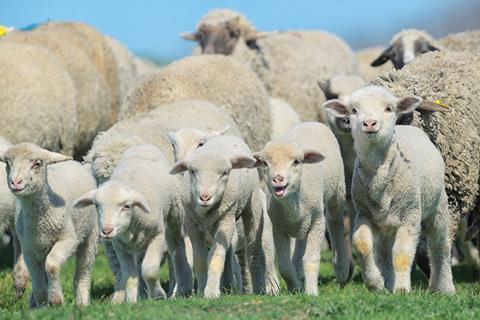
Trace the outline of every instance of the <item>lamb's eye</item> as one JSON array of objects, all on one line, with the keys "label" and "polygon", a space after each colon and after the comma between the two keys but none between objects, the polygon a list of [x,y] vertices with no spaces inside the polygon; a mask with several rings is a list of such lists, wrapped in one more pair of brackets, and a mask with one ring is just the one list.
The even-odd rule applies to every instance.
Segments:
[{"label": "lamb's eye", "polygon": [[352,114],[357,114],[357,109],[356,108],[352,108]]},{"label": "lamb's eye", "polygon": [[131,209],[131,205],[129,204],[125,204],[123,207],[124,210],[128,210]]},{"label": "lamb's eye", "polygon": [[384,111],[389,113],[393,111],[391,107],[389,106],[388,106],[384,109],[386,110]]},{"label": "lamb's eye", "polygon": [[33,169],[35,169],[36,170],[40,168],[42,164],[42,161],[41,160],[37,160],[33,163],[32,168]]},{"label": "lamb's eye", "polygon": [[300,161],[299,163],[299,160],[295,160],[294,159],[293,164],[294,167],[299,165]]},{"label": "lamb's eye", "polygon": [[200,140],[198,144],[197,148],[200,147],[204,146],[204,145],[206,141],[204,140]]}]

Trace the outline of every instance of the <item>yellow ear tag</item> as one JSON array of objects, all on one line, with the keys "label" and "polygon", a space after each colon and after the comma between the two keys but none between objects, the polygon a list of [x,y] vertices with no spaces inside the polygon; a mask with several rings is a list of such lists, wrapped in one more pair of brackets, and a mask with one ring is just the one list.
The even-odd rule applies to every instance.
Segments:
[{"label": "yellow ear tag", "polygon": [[434,103],[444,108],[449,109],[449,107],[441,102],[438,98],[437,100],[434,101]]},{"label": "yellow ear tag", "polygon": [[12,28],[14,27],[9,27],[1,25],[0,26],[0,37],[5,35],[14,29]]}]

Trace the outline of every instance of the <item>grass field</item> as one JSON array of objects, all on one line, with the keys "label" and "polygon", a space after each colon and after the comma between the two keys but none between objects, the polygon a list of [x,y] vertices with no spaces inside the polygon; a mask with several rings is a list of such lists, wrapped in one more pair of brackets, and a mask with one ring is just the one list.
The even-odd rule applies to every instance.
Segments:
[{"label": "grass field", "polygon": [[[480,284],[475,280],[472,272],[464,266],[454,267],[454,276],[456,281],[457,295],[450,297],[430,293],[426,289],[427,281],[419,272],[413,275],[413,292],[407,295],[377,294],[369,292],[362,284],[358,268],[352,281],[343,289],[335,282],[329,255],[322,259],[321,275],[319,283],[319,297],[309,297],[302,295],[289,295],[283,289],[281,294],[275,297],[255,296],[224,296],[216,300],[208,300],[198,297],[183,299],[152,301],[145,300],[135,305],[113,305],[109,303],[109,296],[113,290],[113,278],[110,273],[104,255],[100,253],[95,263],[93,275],[92,304],[86,308],[75,308],[72,290],[73,261],[68,261],[63,271],[63,286],[67,304],[61,308],[51,308],[47,307],[33,311],[28,310],[27,298],[29,291],[21,301],[15,301],[10,269],[3,269],[0,273],[0,319],[100,319],[104,318],[119,319],[138,319],[142,318],[163,319],[262,319],[266,318],[287,319],[325,318],[344,319],[480,319]],[[166,281],[169,275],[163,268],[161,274],[162,281]]]}]

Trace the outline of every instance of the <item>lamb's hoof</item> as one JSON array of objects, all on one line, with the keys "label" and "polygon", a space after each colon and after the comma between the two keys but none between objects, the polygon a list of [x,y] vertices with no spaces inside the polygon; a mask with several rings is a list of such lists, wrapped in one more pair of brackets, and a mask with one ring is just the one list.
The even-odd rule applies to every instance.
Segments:
[{"label": "lamb's hoof", "polygon": [[376,278],[370,279],[366,279],[365,283],[369,290],[377,292],[382,292],[384,289],[384,282],[382,278],[380,277]]},{"label": "lamb's hoof", "polygon": [[61,306],[63,303],[64,299],[62,295],[57,293],[51,293],[48,298],[48,302],[50,306]]},{"label": "lamb's hoof", "polygon": [[455,287],[454,287],[452,283],[452,285],[447,287],[448,288],[436,288],[430,287],[430,289],[434,292],[447,295],[455,295],[456,293]]},{"label": "lamb's hoof", "polygon": [[111,300],[112,304],[121,304],[125,302],[125,292],[123,291],[115,291],[113,295]]},{"label": "lamb's hoof", "polygon": [[25,292],[26,288],[22,286],[23,287],[17,286],[15,286],[15,293],[16,299],[21,299],[23,296]]},{"label": "lamb's hoof", "polygon": [[214,299],[219,297],[220,295],[220,291],[218,290],[211,290],[205,289],[204,293],[204,297],[208,299]]},{"label": "lamb's hoof", "polygon": [[394,289],[394,293],[397,294],[406,294],[410,292],[410,289],[405,287],[398,287]]}]

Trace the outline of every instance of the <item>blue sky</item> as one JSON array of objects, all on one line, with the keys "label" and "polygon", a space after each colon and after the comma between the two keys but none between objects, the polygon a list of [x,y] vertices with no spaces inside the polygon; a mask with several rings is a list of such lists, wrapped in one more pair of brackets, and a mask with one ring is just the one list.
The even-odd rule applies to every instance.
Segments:
[{"label": "blue sky", "polygon": [[199,18],[213,8],[230,8],[244,13],[259,30],[314,29],[326,30],[341,36],[354,48],[359,48],[379,44],[386,44],[394,33],[403,28],[415,27],[425,29],[435,36],[442,36],[448,33],[467,29],[480,28],[480,0],[404,0],[400,1],[360,0],[323,0],[311,1],[255,0],[219,1],[189,0],[163,1],[85,0],[81,1],[53,0],[0,0],[0,24],[22,27],[33,23],[51,20],[73,20],[88,23],[105,33],[113,36],[121,41],[137,54],[167,60],[189,55],[194,45],[179,38],[177,33],[193,30]]}]

